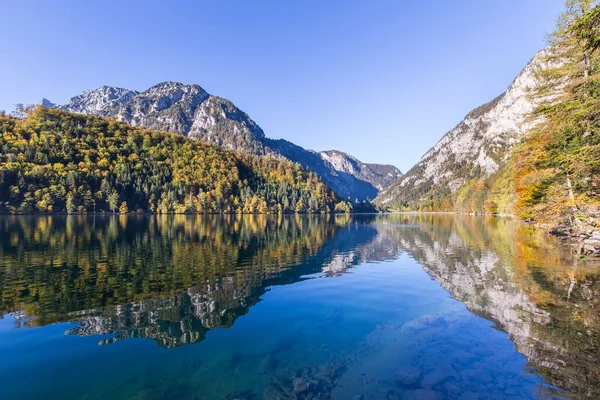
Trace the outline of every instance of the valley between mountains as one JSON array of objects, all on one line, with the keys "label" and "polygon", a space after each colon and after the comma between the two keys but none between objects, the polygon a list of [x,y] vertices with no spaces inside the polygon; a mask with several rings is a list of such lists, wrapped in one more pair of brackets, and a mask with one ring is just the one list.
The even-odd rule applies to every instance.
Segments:
[{"label": "valley between mountains", "polygon": [[[468,113],[462,121],[445,135],[405,174],[392,165],[365,163],[339,150],[310,151],[286,140],[269,138],[255,121],[227,99],[209,94],[200,86],[165,81],[141,92],[108,86],[86,91],[61,106],[45,99],[37,106],[18,110],[11,116],[3,116],[0,166],[2,173],[2,211],[13,213],[42,212],[141,211],[164,212],[350,212],[379,210],[396,211],[448,211],[511,215],[546,226],[558,233],[595,236],[600,222],[600,93],[600,55],[600,9],[596,8],[556,31],[549,46],[536,54],[503,94]],[[588,251],[599,251],[600,241],[600,237],[589,246]],[[159,149],[166,142],[169,152]]]}]

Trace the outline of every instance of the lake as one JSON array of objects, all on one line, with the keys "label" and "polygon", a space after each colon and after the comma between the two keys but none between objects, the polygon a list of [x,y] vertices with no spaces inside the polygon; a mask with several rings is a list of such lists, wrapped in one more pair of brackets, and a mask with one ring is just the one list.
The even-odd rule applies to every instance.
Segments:
[{"label": "lake", "polygon": [[0,399],[321,399],[473,399],[600,398],[600,263],[574,255],[568,244],[515,220],[487,217],[388,214],[347,216],[255,215],[242,216],[1,216],[0,226]]}]

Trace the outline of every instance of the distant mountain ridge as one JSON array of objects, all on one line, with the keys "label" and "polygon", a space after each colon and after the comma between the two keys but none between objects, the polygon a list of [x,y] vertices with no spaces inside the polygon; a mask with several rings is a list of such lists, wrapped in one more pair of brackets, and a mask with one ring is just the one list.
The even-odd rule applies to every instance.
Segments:
[{"label": "distant mountain ridge", "polygon": [[349,155],[335,150],[323,152],[308,150],[283,139],[268,139],[259,125],[229,100],[208,94],[200,85],[186,85],[175,82],[162,82],[142,92],[108,86],[86,91],[74,97],[66,105],[57,105],[45,99],[40,103],[47,107],[53,107],[72,112],[113,118],[121,122],[150,129],[174,132],[202,141],[216,144],[219,146],[260,155],[269,154],[291,160],[314,172],[341,197],[361,200],[375,198],[378,192],[385,188],[403,174],[395,166],[364,163]]},{"label": "distant mountain ridge", "polygon": [[403,175],[395,166],[383,164],[364,163],[352,156],[337,150],[320,151],[321,158],[332,164],[335,170],[348,173],[375,186],[378,190],[382,190],[390,185]]}]

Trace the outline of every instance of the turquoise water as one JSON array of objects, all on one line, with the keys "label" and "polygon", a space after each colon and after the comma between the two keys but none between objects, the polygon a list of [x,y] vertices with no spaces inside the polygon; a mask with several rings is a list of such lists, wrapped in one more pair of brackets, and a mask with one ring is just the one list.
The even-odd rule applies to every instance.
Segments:
[{"label": "turquoise water", "polygon": [[593,398],[600,395],[597,364],[598,344],[596,306],[600,268],[592,261],[574,260],[565,245],[512,221],[464,217],[386,215],[349,217],[269,216],[221,217],[6,217],[1,219],[0,310],[5,316],[0,321],[0,398],[115,399],[418,399]]}]

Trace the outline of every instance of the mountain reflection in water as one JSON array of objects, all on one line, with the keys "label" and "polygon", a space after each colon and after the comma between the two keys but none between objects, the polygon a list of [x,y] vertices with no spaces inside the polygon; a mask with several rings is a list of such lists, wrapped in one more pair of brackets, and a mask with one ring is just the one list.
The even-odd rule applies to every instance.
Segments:
[{"label": "mountain reflection in water", "polygon": [[[526,359],[533,376],[539,376],[537,397],[600,398],[600,319],[598,312],[600,269],[597,262],[577,259],[566,244],[513,220],[481,217],[394,214],[362,216],[206,216],[0,217],[0,314],[22,329],[41,328],[63,322],[66,335],[96,337],[99,344],[111,344],[131,338],[147,338],[168,349],[204,341],[211,329],[232,327],[240,317],[248,314],[274,288],[319,278],[341,277],[360,264],[378,271],[377,262],[412,258],[448,293],[474,314],[492,322],[498,330],[503,331]],[[486,358],[485,337],[473,337],[472,342],[457,344],[455,328],[466,318],[445,300],[430,305],[416,296],[414,309],[398,310],[404,303],[389,302],[390,310],[361,326],[359,318],[351,325],[352,315],[360,315],[369,304],[335,307],[293,335],[272,346],[288,356],[273,356],[274,350],[247,368],[261,370],[261,380],[246,382],[246,387],[258,386],[258,381],[271,383],[263,392],[264,398],[309,398],[316,395],[309,386],[318,387],[321,397],[350,398],[357,393],[380,393],[383,398],[440,395],[459,398],[462,380],[480,381],[477,391],[496,384],[501,399],[511,394],[518,398],[524,395],[509,386],[520,386],[513,376],[498,384],[504,368],[516,368],[519,359],[509,357],[488,365],[492,378],[470,376]],[[396,367],[402,357],[419,366],[419,384],[405,383],[406,388],[397,388],[412,370],[399,368],[395,379],[365,379],[365,368]],[[257,395],[250,389],[234,388],[234,381],[212,377],[208,393],[182,392],[202,398],[252,398]],[[321,344],[332,353],[317,362],[294,347],[294,343],[304,343],[302,337],[320,331],[325,336],[344,338],[336,344]],[[235,349],[227,362],[202,361],[220,374],[241,368],[245,355]],[[152,390],[157,397],[178,394],[169,389]],[[366,295],[371,275],[358,282]],[[335,284],[331,284],[322,294],[336,297]],[[431,312],[418,315],[418,301]],[[381,296],[390,296],[394,289],[384,287]],[[292,303],[301,317],[302,303]],[[212,395],[228,388],[227,397]],[[453,361],[456,354],[462,354],[462,363]],[[385,285],[385,281],[374,280],[374,285]],[[426,359],[436,360],[428,367]]]}]

